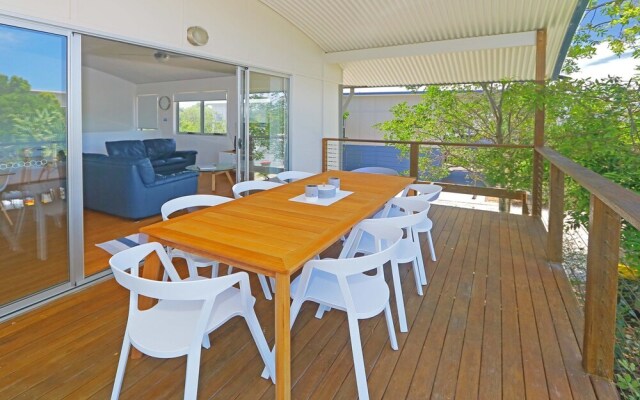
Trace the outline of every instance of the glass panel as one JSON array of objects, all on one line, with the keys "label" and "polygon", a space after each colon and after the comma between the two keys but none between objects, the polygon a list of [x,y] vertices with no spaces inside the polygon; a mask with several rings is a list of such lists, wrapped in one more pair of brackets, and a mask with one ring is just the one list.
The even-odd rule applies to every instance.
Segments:
[{"label": "glass panel", "polygon": [[201,101],[184,101],[182,102],[178,102],[178,125],[180,133],[201,133]]},{"label": "glass panel", "polygon": [[205,134],[227,134],[227,100],[217,100],[215,101],[204,101],[204,114],[205,118],[204,131]]},{"label": "glass panel", "polygon": [[0,271],[0,307],[69,281],[66,163],[67,155],[67,37],[0,24]]},{"label": "glass panel", "polygon": [[254,179],[267,179],[288,168],[288,78],[269,75],[255,72],[251,72],[249,81],[250,85],[249,101],[250,169]]}]

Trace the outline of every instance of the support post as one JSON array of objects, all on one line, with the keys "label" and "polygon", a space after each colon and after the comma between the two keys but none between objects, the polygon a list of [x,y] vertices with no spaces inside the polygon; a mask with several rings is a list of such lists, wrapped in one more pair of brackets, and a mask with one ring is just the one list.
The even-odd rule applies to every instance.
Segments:
[{"label": "support post", "polygon": [[550,173],[550,186],[549,225],[547,237],[547,254],[550,262],[561,263],[563,259],[563,243],[564,199],[564,173],[551,162]]},{"label": "support post", "polygon": [[590,215],[585,308],[585,321],[583,355],[583,365],[586,372],[612,380],[614,376],[614,354],[618,274],[618,265],[621,225],[621,219],[619,215],[603,202],[592,194]]},{"label": "support post", "polygon": [[416,142],[412,142],[410,145],[410,156],[409,160],[410,162],[410,166],[409,175],[412,177],[416,177],[416,179],[419,179],[419,154],[420,144]]},{"label": "support post", "polygon": [[[544,146],[544,133],[545,111],[544,104],[540,103],[536,109],[534,123],[534,140],[532,190],[532,215],[539,218],[541,216],[542,202],[543,161],[543,157],[539,153],[535,151],[535,148]],[[544,92],[545,82],[546,60],[546,45],[547,39],[546,30],[542,29],[537,31],[536,46],[536,65],[535,78],[540,93]]]}]

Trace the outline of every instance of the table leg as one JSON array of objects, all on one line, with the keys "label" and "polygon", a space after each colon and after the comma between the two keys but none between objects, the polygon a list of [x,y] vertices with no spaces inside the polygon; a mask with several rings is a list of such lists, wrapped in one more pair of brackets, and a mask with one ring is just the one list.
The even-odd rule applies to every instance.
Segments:
[{"label": "table leg", "polygon": [[[160,267],[160,261],[156,253],[152,252],[145,260],[142,272],[142,277],[148,279],[161,281],[164,273]],[[151,308],[157,300],[143,296],[139,296],[138,303],[138,308],[141,310],[145,310]],[[141,358],[142,354],[138,349],[132,347],[130,358],[135,359]]]},{"label": "table leg", "polygon": [[275,313],[275,335],[276,341],[275,345],[276,369],[276,399],[281,400],[289,400],[291,397],[291,362],[290,313],[290,276],[287,274],[276,274]]},{"label": "table leg", "polygon": [[233,186],[235,183],[230,174],[229,171],[226,171],[224,172],[231,186]]},{"label": "table leg", "polygon": [[214,192],[215,192],[216,188],[216,179],[217,173],[213,172],[211,174],[211,191]]}]

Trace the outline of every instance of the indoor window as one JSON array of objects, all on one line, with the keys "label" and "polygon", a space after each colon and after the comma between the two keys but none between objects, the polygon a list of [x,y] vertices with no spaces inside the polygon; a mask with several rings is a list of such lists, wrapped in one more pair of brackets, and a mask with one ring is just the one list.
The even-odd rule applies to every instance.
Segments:
[{"label": "indoor window", "polygon": [[227,91],[218,91],[216,92],[188,93],[183,93],[176,95],[177,125],[177,132],[183,134],[216,135],[227,135]]}]

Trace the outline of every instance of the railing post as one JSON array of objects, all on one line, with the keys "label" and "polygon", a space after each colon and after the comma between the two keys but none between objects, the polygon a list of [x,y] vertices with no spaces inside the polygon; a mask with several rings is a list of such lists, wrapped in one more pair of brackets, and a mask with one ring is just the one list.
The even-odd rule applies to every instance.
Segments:
[{"label": "railing post", "polygon": [[550,262],[562,263],[563,258],[563,245],[564,199],[564,173],[551,162],[550,173],[550,187],[549,224],[547,238],[547,254]]},{"label": "railing post", "polygon": [[328,145],[328,138],[323,138],[322,141],[322,172],[326,172],[327,170],[327,159],[328,153],[327,149]]},{"label": "railing post", "polygon": [[594,374],[612,380],[613,375],[617,295],[619,247],[620,243],[621,217],[601,200],[592,194],[591,199],[587,265],[587,275],[585,309],[585,325],[584,334],[583,365],[587,373]]},{"label": "railing post", "polygon": [[[543,158],[535,149],[535,148],[544,146],[545,114],[545,110],[544,103],[541,102],[536,108],[534,119],[534,141],[533,164],[532,191],[532,215],[535,217],[540,217],[542,208],[542,191],[543,169]],[[547,39],[546,30],[542,29],[537,31],[536,46],[536,63],[535,78],[540,94],[544,91],[545,86],[546,58],[546,45]]]},{"label": "railing post", "polygon": [[413,142],[410,145],[410,159],[409,157],[410,165],[409,176],[419,178],[419,151],[420,147],[419,143]]}]

